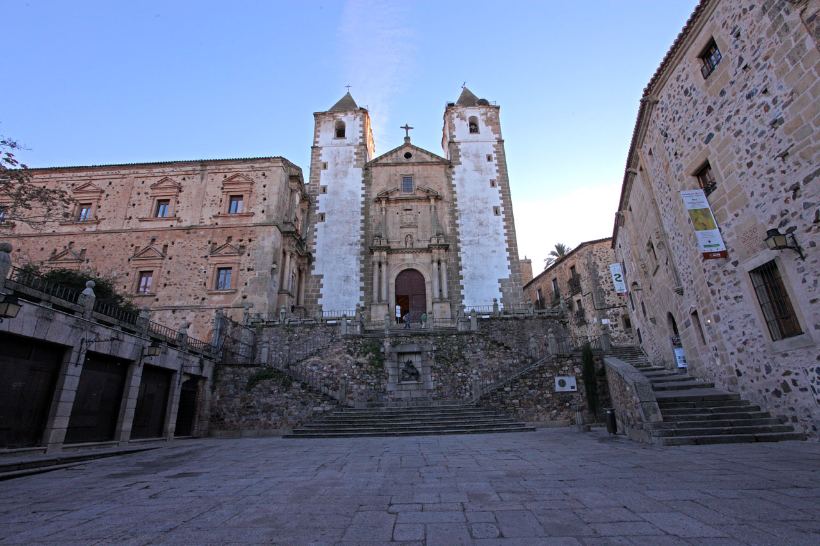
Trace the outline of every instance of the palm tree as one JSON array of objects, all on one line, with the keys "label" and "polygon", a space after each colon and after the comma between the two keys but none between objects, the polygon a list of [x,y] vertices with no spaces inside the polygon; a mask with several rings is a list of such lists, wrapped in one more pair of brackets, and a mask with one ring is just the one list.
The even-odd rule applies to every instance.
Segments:
[{"label": "palm tree", "polygon": [[556,243],[553,250],[551,250],[548,256],[545,260],[545,268],[551,266],[552,264],[566,256],[571,250],[571,247],[565,244],[561,243]]}]

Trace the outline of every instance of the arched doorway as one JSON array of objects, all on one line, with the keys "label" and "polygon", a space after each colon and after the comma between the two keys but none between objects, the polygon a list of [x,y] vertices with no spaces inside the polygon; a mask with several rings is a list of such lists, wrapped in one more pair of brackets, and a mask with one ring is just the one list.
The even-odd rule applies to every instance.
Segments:
[{"label": "arched doorway", "polygon": [[422,314],[426,312],[426,290],[424,277],[421,273],[414,269],[408,269],[403,271],[396,277],[395,286],[395,305],[401,308],[401,316],[404,317],[409,312],[413,321],[419,321]]}]

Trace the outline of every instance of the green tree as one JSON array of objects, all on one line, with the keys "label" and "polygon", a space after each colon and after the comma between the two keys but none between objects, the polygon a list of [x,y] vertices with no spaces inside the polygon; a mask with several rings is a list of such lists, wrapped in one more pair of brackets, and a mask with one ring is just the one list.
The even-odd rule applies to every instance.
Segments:
[{"label": "green tree", "polygon": [[550,266],[567,255],[571,251],[571,247],[565,244],[561,243],[556,243],[553,249],[549,252],[548,256],[545,260],[545,268]]}]

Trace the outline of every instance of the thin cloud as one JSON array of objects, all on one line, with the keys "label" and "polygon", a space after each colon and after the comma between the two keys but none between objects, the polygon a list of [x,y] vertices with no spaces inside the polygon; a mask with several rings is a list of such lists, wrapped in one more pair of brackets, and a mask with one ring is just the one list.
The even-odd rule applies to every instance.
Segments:
[{"label": "thin cloud", "polygon": [[348,0],[343,9],[339,32],[344,77],[352,87],[351,92],[359,105],[368,107],[372,118],[372,126],[377,147],[385,135],[385,130],[390,122],[391,101],[398,95],[402,85],[406,85],[414,68],[414,34],[410,28],[401,22],[408,20],[408,3],[380,2],[373,0]]}]

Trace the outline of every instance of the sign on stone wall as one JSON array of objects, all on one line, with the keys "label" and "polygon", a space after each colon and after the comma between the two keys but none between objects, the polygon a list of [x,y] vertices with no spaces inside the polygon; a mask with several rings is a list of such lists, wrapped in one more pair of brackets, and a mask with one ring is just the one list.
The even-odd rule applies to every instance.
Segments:
[{"label": "sign on stone wall", "polygon": [[616,293],[621,294],[625,294],[627,290],[621,264],[619,263],[614,263],[609,266],[610,271],[612,278],[614,287]]},{"label": "sign on stone wall", "polygon": [[726,258],[728,254],[708,201],[702,189],[680,191],[681,196],[694,228],[698,246],[704,259],[711,259]]}]

